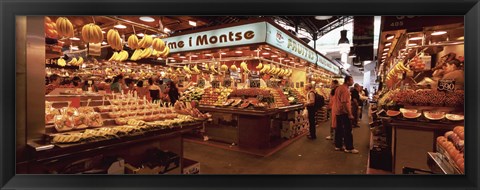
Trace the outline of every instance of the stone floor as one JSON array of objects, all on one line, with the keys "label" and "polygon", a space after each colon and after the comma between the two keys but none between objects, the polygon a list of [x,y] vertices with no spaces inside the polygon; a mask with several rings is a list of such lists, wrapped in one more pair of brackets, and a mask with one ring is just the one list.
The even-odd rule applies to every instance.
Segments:
[{"label": "stone floor", "polygon": [[364,110],[363,115],[364,116],[360,122],[360,128],[353,128],[354,142],[354,146],[361,152],[358,154],[350,154],[339,151],[334,151],[333,141],[324,139],[329,133],[330,121],[320,123],[317,129],[317,140],[310,140],[305,137],[300,139],[283,149],[268,157],[262,157],[213,147],[190,142],[184,142],[184,154],[185,158],[192,159],[200,162],[201,174],[365,174],[367,169],[370,135],[370,131],[368,125],[368,117],[366,117],[366,110]]}]

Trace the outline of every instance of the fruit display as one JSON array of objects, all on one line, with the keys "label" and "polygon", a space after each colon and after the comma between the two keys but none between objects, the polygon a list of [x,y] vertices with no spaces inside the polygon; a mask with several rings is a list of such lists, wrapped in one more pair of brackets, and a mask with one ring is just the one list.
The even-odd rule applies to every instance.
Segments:
[{"label": "fruit display", "polygon": [[288,100],[290,105],[293,105],[301,103],[305,103],[305,101],[303,102],[300,101],[301,96],[300,98],[299,96],[300,94],[295,89],[291,88],[284,88],[283,91],[284,91],[283,94],[289,98],[287,98]]},{"label": "fruit display", "polygon": [[193,108],[190,104],[191,103],[186,103],[179,101],[177,101],[174,106],[174,109],[177,113],[190,116],[197,119],[201,119],[201,120],[210,118],[212,116],[208,113],[204,114],[200,112],[197,108]]},{"label": "fruit display", "polygon": [[204,89],[196,87],[190,87],[184,92],[182,97],[180,97],[180,100],[186,102],[196,101],[199,102],[202,98],[203,94],[205,93]]},{"label": "fruit display", "polygon": [[[263,98],[267,98],[272,97],[269,90],[261,89],[236,89],[231,92],[230,97],[243,97],[247,98],[260,96]],[[282,93],[283,95],[283,92]]]},{"label": "fruit display", "polygon": [[217,106],[221,106],[228,98],[228,97],[232,91],[231,89],[221,87],[223,88],[216,88],[218,89],[210,88],[205,89],[199,104],[202,105]]},{"label": "fruit display", "polygon": [[89,24],[84,25],[81,32],[82,34],[83,41],[87,43],[100,43],[103,41],[104,37],[102,30],[99,26],[93,23],[89,23]]},{"label": "fruit display", "polygon": [[127,51],[123,50],[119,51],[121,52],[114,52],[110,59],[107,61],[117,61],[121,62],[122,61],[126,61],[128,59],[129,55]]},{"label": "fruit display", "polygon": [[185,115],[179,115],[174,118],[161,121],[148,122],[144,122],[137,120],[129,120],[127,125],[118,126],[110,127],[104,127],[93,129],[87,129],[82,132],[77,132],[53,134],[51,142],[55,144],[78,143],[83,141],[102,140],[106,140],[114,138],[121,138],[122,136],[139,135],[143,132],[155,130],[160,130],[167,129],[178,128],[182,126],[182,124],[194,122],[196,119],[191,116]]},{"label": "fruit display", "polygon": [[284,107],[290,105],[289,101],[281,89],[278,89],[270,88],[270,91],[273,96],[274,100],[275,107]]},{"label": "fruit display", "polygon": [[452,107],[463,107],[464,103],[464,90],[456,90],[453,92],[445,92],[428,89],[410,90],[396,90],[386,92],[379,100],[379,105],[389,106],[396,105],[402,105],[425,106],[435,106],[439,107],[443,106]]},{"label": "fruit display", "polygon": [[132,50],[135,49],[135,50],[139,48],[138,41],[139,43],[139,41],[136,35],[134,34],[133,34],[129,36],[127,40],[128,47],[132,49]]},{"label": "fruit display", "polygon": [[62,67],[66,66],[67,63],[66,62],[63,58],[59,58],[57,61],[57,65],[58,65]]},{"label": "fruit display", "polygon": [[46,109],[46,116],[45,116],[47,124],[51,122],[51,119],[53,116],[54,120],[55,129],[59,132],[74,130],[83,129],[90,127],[103,127],[103,120],[100,114],[94,111],[92,107],[81,107],[77,109],[70,107],[60,109],[60,111],[52,107]]},{"label": "fruit display", "polygon": [[70,38],[74,37],[74,29],[73,25],[67,18],[63,17],[59,17],[56,21],[56,31],[58,32],[58,36],[61,37],[65,37]]},{"label": "fruit display", "polygon": [[58,36],[58,32],[56,27],[56,23],[51,20],[51,18],[47,17],[45,17],[44,24],[44,30],[47,37],[56,39]]},{"label": "fruit display", "polygon": [[437,146],[437,151],[442,154],[446,156],[450,164],[459,170],[463,173],[465,171],[464,168],[464,146],[465,148],[464,139],[464,126],[457,126],[452,130],[454,131],[450,131],[446,132],[444,136],[440,136],[436,138]]},{"label": "fruit display", "polygon": [[402,113],[403,115],[403,117],[410,119],[415,119],[421,116],[422,114],[422,113],[406,112]]},{"label": "fruit display", "polygon": [[145,49],[150,47],[151,45],[152,47],[153,41],[153,37],[150,35],[144,35],[144,37],[138,42],[138,46],[141,48],[145,48]]}]

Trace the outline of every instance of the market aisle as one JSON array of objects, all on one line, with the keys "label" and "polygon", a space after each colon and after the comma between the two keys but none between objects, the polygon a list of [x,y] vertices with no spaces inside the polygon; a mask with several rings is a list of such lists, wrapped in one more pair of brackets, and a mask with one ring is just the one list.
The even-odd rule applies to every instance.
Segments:
[{"label": "market aisle", "polygon": [[365,108],[359,128],[354,128],[354,146],[361,152],[358,154],[349,154],[342,152],[334,151],[334,147],[331,141],[323,139],[329,134],[329,121],[320,124],[317,130],[318,139],[313,141],[305,137],[298,140],[282,150],[268,157],[261,157],[217,148],[190,142],[184,142],[184,157],[201,162],[201,174],[365,174],[368,160],[369,143],[370,133]]}]

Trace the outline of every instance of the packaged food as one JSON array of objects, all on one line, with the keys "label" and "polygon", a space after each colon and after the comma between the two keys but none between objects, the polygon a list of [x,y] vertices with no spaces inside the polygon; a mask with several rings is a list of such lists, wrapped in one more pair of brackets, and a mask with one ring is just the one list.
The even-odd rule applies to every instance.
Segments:
[{"label": "packaged food", "polygon": [[72,117],[70,117],[66,115],[56,115],[54,119],[55,128],[58,132],[69,131],[73,129],[75,127],[73,122],[71,118]]}]

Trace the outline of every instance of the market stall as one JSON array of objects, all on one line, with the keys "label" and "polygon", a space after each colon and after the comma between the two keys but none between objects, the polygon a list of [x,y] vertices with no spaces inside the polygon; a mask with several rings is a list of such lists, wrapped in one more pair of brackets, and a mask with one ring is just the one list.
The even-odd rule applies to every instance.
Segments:
[{"label": "market stall", "polygon": [[188,78],[197,82],[196,86],[188,89],[181,100],[185,102],[196,102],[200,111],[206,111],[212,114],[212,120],[191,140],[195,142],[206,143],[226,146],[237,145],[239,150],[263,156],[270,155],[307,132],[308,122],[303,113],[305,98],[304,86],[311,82],[318,82],[319,87],[323,84],[329,83],[332,76],[339,73],[339,68],[329,60],[289,33],[269,20],[255,20],[253,21],[233,24],[183,33],[163,39],[169,48],[171,54],[166,60],[168,66],[177,67],[176,71],[187,73]]},{"label": "market stall", "polygon": [[[463,22],[461,18],[452,17],[444,22],[436,22],[414,27],[401,30],[391,30],[383,31],[379,49],[379,76],[384,84],[376,102],[376,107],[373,113],[376,120],[380,120],[386,134],[385,150],[391,151],[391,170],[385,169],[394,173],[402,173],[404,167],[429,170],[428,164],[434,163],[435,155],[427,152],[438,152],[456,160],[461,160],[456,156],[463,150],[457,149],[463,147],[463,139],[454,139],[456,154],[448,156],[450,152],[441,150],[437,138],[449,131],[456,130],[461,126],[463,134],[464,95],[463,84],[464,84],[463,63],[464,50],[463,33]],[[464,172],[458,167],[463,164],[463,160],[456,163],[457,172]],[[432,18],[427,17],[423,18],[413,18],[426,21]],[[381,125],[373,121],[372,125],[377,126]],[[386,23],[393,19],[386,18]]]}]

